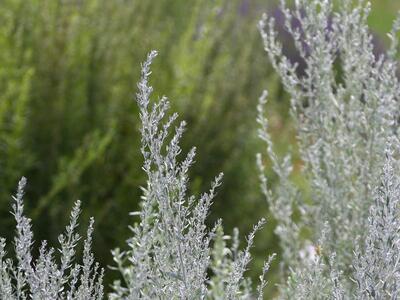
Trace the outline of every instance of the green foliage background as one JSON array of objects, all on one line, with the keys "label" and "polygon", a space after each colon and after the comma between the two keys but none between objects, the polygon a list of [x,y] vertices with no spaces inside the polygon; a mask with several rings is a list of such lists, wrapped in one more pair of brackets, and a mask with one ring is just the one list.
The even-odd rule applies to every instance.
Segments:
[{"label": "green foliage background", "polygon": [[[14,224],[10,213],[10,196],[14,191],[19,178],[23,175],[29,179],[26,202],[28,213],[34,220],[34,230],[38,239],[50,239],[53,244],[67,221],[69,210],[76,199],[82,199],[84,215],[81,222],[87,222],[89,215],[94,215],[96,222],[94,252],[103,266],[112,265],[110,249],[123,245],[129,234],[128,225],[133,223],[127,212],[137,210],[141,192],[139,187],[146,182],[141,167],[139,124],[134,96],[141,63],[149,50],[156,49],[161,52],[153,68],[152,82],[156,98],[166,94],[182,118],[188,121],[188,130],[184,139],[184,150],[197,145],[197,163],[192,170],[192,192],[198,194],[207,189],[212,178],[221,171],[225,172],[224,184],[220,190],[209,219],[210,225],[222,217],[227,234],[237,225],[244,236],[259,218],[268,216],[268,209],[259,189],[255,153],[262,150],[256,135],[256,102],[263,89],[269,88],[271,102],[269,106],[272,131],[280,154],[295,144],[294,131],[287,116],[287,101],[278,80],[269,67],[256,26],[262,13],[273,6],[273,1],[259,0],[156,0],[2,0],[0,6],[0,234],[12,240]],[[270,220],[256,241],[254,275],[261,269],[261,263],[268,253],[279,251],[273,232],[274,221]],[[396,1],[375,0],[373,4],[372,27],[381,33],[388,30],[398,5]],[[306,186],[299,175],[293,179],[302,186]]]}]

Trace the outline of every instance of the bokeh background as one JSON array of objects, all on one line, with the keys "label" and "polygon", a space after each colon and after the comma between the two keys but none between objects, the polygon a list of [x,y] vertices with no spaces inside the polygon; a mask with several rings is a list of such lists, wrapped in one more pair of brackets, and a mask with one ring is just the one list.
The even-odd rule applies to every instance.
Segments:
[{"label": "bokeh background", "polygon": [[[268,218],[268,224],[257,236],[251,276],[256,277],[266,256],[273,252],[280,252],[277,239],[272,232],[276,222],[269,217],[268,208],[259,188],[255,154],[264,149],[257,137],[256,110],[257,99],[265,87],[270,93],[268,108],[272,134],[279,155],[291,149],[295,154],[295,173],[292,179],[301,187],[307,190],[307,184],[298,173],[302,163],[296,158],[295,131],[288,115],[288,100],[276,74],[271,70],[256,25],[262,13],[268,11],[280,18],[275,2],[267,0],[0,0],[0,235],[12,240],[15,226],[10,211],[11,197],[21,176],[29,178],[25,201],[27,214],[34,219],[33,228],[37,239],[48,239],[52,245],[56,245],[58,235],[67,223],[70,208],[75,200],[81,199],[83,204],[82,225],[87,225],[89,216],[94,216],[96,221],[94,252],[102,266],[112,265],[110,249],[123,246],[130,233],[128,227],[133,221],[127,212],[137,210],[142,186],[146,182],[141,168],[140,139],[138,114],[134,98],[141,63],[150,49],[158,49],[160,54],[154,64],[151,82],[155,89],[154,97],[166,95],[171,99],[172,107],[189,125],[182,144],[185,151],[195,144],[198,150],[196,163],[191,172],[191,190],[195,195],[207,190],[213,177],[221,171],[225,173],[224,182],[218,193],[209,218],[210,226],[221,217],[227,234],[238,226],[243,238],[260,217]],[[377,52],[384,49],[387,42],[385,34],[389,29],[400,3],[392,0],[374,0],[372,4],[372,13],[369,20],[375,36]],[[271,290],[277,279],[276,263],[269,277]],[[286,53],[295,61],[296,55],[289,43],[284,45]],[[106,280],[107,285],[117,274],[109,271]],[[269,170],[272,186],[275,178]]]}]

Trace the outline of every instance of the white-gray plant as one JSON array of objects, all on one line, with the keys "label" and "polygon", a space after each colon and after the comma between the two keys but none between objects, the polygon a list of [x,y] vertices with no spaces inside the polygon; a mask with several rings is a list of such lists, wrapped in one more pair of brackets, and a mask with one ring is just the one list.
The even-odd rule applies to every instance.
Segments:
[{"label": "white-gray plant", "polygon": [[[397,75],[397,33],[400,28],[400,17],[396,20],[390,33],[391,45],[388,52],[378,58],[374,56],[372,39],[367,23],[370,6],[366,0],[295,0],[293,10],[288,9],[285,0],[280,1],[286,21],[286,30],[292,34],[295,45],[306,66],[304,73],[297,72],[297,65],[284,56],[273,18],[264,16],[258,25],[272,65],[279,74],[291,100],[291,114],[298,129],[298,139],[304,174],[310,184],[310,193],[304,194],[291,181],[292,166],[290,154],[282,159],[275,152],[265,115],[266,91],[260,98],[258,109],[259,135],[266,143],[266,151],[280,182],[272,191],[268,185],[262,154],[257,155],[262,187],[272,213],[278,222],[276,230],[282,249],[282,274],[285,278],[280,285],[278,298],[284,299],[399,299],[400,259],[399,203],[400,199],[400,145],[398,132],[400,87]],[[257,291],[252,290],[250,281],[245,276],[256,231],[264,224],[262,219],[247,237],[247,246],[240,251],[237,229],[230,238],[225,235],[220,221],[211,230],[206,227],[206,219],[222,178],[222,173],[216,177],[209,191],[198,197],[189,195],[189,170],[194,161],[195,147],[182,160],[180,143],[186,124],[180,123],[171,137],[170,132],[178,116],[174,114],[168,117],[169,101],[164,97],[154,103],[150,101],[153,89],[149,84],[150,66],[157,53],[152,51],[143,65],[137,100],[140,113],[142,142],[143,168],[147,176],[140,211],[131,214],[139,220],[130,228],[132,232],[126,252],[116,249],[112,253],[122,280],[114,282],[109,299],[261,299],[266,282],[265,277],[273,257],[266,261]],[[101,299],[103,295],[102,273],[90,250],[94,223],[91,218],[84,246],[82,264],[75,262],[75,249],[80,238],[76,231],[81,202],[76,201],[66,232],[59,237],[60,262],[56,263],[55,250],[42,242],[37,260],[32,256],[33,236],[30,219],[23,215],[23,191],[27,181],[23,177],[14,198],[13,213],[16,219],[15,260],[7,258],[5,240],[0,238],[0,299]],[[231,246],[227,246],[227,239],[232,239]]]},{"label": "white-gray plant", "polygon": [[[304,73],[297,72],[297,64],[283,55],[274,19],[264,14],[259,27],[267,54],[272,65],[280,76],[291,101],[291,114],[297,127],[297,135],[301,158],[304,164],[303,173],[310,184],[310,195],[306,197],[290,181],[292,166],[289,155],[281,160],[274,152],[264,112],[267,93],[260,98],[258,122],[261,126],[259,135],[267,143],[267,153],[280,180],[278,187],[272,192],[267,185],[262,155],[258,155],[262,186],[272,212],[279,224],[276,230],[283,250],[283,271],[289,278],[288,283],[281,286],[281,297],[288,299],[395,299],[397,294],[395,282],[400,273],[397,265],[398,253],[397,233],[399,209],[397,204],[398,174],[387,170],[391,168],[398,170],[398,160],[392,155],[387,164],[385,150],[388,142],[398,138],[400,87],[397,75],[398,33],[400,22],[398,17],[389,36],[391,44],[388,52],[378,57],[374,56],[372,38],[367,22],[370,9],[369,2],[361,0],[295,0],[293,9],[287,8],[286,1],[281,0],[281,9],[285,17],[285,28],[293,38],[295,47],[307,66]],[[314,251],[312,259],[305,258],[303,254],[309,244],[313,245]],[[377,196],[376,189],[381,183],[384,189]],[[384,249],[393,251],[383,256]],[[295,218],[296,211],[300,212],[300,218]],[[384,197],[389,203],[382,203]],[[310,231],[309,238],[303,238]],[[389,244],[381,245],[386,240]]]},{"label": "white-gray plant", "polygon": [[[6,257],[6,240],[0,237],[0,299],[9,300],[23,300],[27,299],[40,300],[53,300],[57,299],[80,300],[103,299],[103,271],[94,261],[94,257],[90,249],[91,247],[94,219],[90,220],[84,245],[82,263],[74,262],[76,253],[75,249],[80,238],[76,231],[80,209],[80,201],[76,202],[70,217],[70,222],[65,231],[58,239],[60,244],[59,249],[49,248],[46,241],[41,242],[38,259],[33,259],[32,248],[34,241],[31,226],[31,220],[24,215],[24,209],[23,198],[26,179],[22,178],[19,183],[17,193],[13,200],[13,212],[16,222],[16,235],[14,240],[15,260]],[[56,261],[55,252],[59,252],[59,262]]]},{"label": "white-gray plant", "polygon": [[[142,143],[142,152],[144,159],[143,169],[147,176],[147,184],[143,191],[141,210],[131,214],[139,217],[139,221],[131,228],[132,236],[128,241],[128,250],[122,252],[118,249],[113,251],[116,268],[121,273],[122,281],[116,281],[113,285],[113,292],[110,296],[111,299],[250,299],[252,292],[244,274],[250,261],[250,251],[255,233],[262,225],[263,221],[257,224],[248,238],[248,246],[242,251],[238,251],[236,238],[232,249],[226,248],[221,240],[220,223],[212,230],[208,230],[205,222],[217,188],[221,184],[222,174],[216,177],[209,192],[202,195],[198,198],[188,195],[188,171],[194,160],[195,148],[192,148],[183,160],[179,161],[181,150],[179,143],[185,128],[185,121],[176,126],[174,136],[169,137],[170,129],[177,118],[177,114],[166,117],[170,104],[166,97],[162,97],[158,102],[151,103],[150,99],[153,89],[149,84],[150,66],[158,52],[151,51],[142,67],[141,79],[138,85],[137,101],[140,111]],[[264,276],[269,267],[268,261],[264,268],[258,293],[260,298],[265,282]]]},{"label": "white-gray plant", "polygon": [[362,299],[398,299],[400,296],[400,220],[399,215],[400,205],[400,190],[399,165],[393,155],[398,155],[399,147],[399,141],[392,141],[388,146],[386,152],[386,161],[384,166],[380,184],[376,189],[375,202],[371,207],[368,222],[368,228],[365,240],[361,241],[360,246],[356,251],[353,265],[355,270],[354,274],[354,278],[358,286],[357,293],[357,298]]}]

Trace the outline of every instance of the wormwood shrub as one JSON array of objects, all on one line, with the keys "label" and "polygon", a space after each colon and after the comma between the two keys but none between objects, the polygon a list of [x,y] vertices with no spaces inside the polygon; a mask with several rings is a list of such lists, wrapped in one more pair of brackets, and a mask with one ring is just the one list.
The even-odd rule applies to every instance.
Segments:
[{"label": "wormwood shrub", "polygon": [[[147,176],[147,185],[143,190],[141,211],[133,214],[139,216],[140,220],[131,228],[133,235],[128,241],[129,250],[122,252],[118,249],[113,251],[114,258],[124,282],[116,281],[113,286],[114,292],[110,295],[110,299],[160,299],[246,299],[250,298],[251,292],[249,281],[243,277],[250,259],[250,247],[252,246],[255,232],[262,226],[263,220],[258,223],[248,237],[247,246],[243,251],[238,251],[238,241],[236,237],[230,251],[224,246],[222,228],[219,222],[213,230],[207,230],[205,221],[217,189],[221,183],[222,173],[216,177],[209,192],[204,194],[198,199],[188,195],[188,172],[196,154],[193,147],[181,162],[177,159],[181,153],[179,143],[186,125],[183,121],[176,127],[174,135],[168,140],[169,130],[177,118],[177,114],[166,117],[169,106],[167,98],[163,97],[154,104],[149,103],[152,89],[148,84],[151,63],[157,53],[153,50],[142,67],[142,76],[138,86],[139,90],[137,97],[142,125],[142,145],[141,149],[144,159],[143,169]],[[265,284],[264,275],[270,266],[268,261],[264,268],[258,293],[261,300],[262,290]],[[211,243],[214,238],[215,246],[212,252]],[[207,274],[208,270],[212,272],[211,278]]]},{"label": "wormwood shrub", "polygon": [[[398,105],[400,86],[397,76],[397,32],[400,28],[400,16],[396,21],[390,34],[391,46],[386,54],[376,58],[366,20],[369,12],[369,2],[345,0],[330,1],[314,0],[297,0],[292,11],[281,0],[282,7],[286,20],[286,29],[292,36],[306,67],[301,74],[295,71],[297,66],[284,56],[274,26],[274,18],[263,17],[259,25],[265,47],[273,66],[279,74],[291,99],[291,113],[298,127],[298,139],[304,167],[302,171],[310,184],[310,190],[306,193],[299,190],[290,180],[292,169],[290,155],[282,159],[275,154],[264,112],[267,92],[260,99],[258,109],[259,135],[266,143],[268,156],[281,183],[273,190],[268,187],[263,157],[258,155],[262,188],[272,212],[279,224],[276,230],[282,246],[281,270],[283,280],[279,287],[278,299],[399,299],[400,259],[399,203],[400,199],[400,167],[399,112]],[[167,115],[170,102],[164,97],[152,104],[150,100],[152,89],[148,84],[150,66],[157,53],[152,51],[143,65],[137,100],[142,127],[141,151],[144,159],[143,169],[148,181],[144,188],[140,211],[132,213],[138,220],[131,228],[132,234],[125,251],[116,249],[112,252],[115,263],[114,269],[120,273],[121,279],[113,284],[109,299],[243,299],[262,298],[271,257],[265,263],[257,291],[253,293],[250,281],[244,275],[249,262],[255,233],[262,225],[261,220],[247,238],[247,246],[239,251],[237,230],[232,234],[232,244],[228,246],[220,221],[210,231],[204,224],[223,175],[216,176],[209,191],[198,197],[188,195],[188,172],[196,155],[194,147],[182,160],[179,143],[186,125],[182,121],[169,136],[178,114]],[[81,263],[74,261],[75,250],[79,237],[75,232],[80,202],[72,209],[70,224],[59,238],[59,263],[55,258],[55,251],[43,242],[36,260],[32,254],[33,238],[30,220],[23,215],[23,190],[26,182],[22,178],[14,199],[13,212],[17,224],[14,244],[15,260],[6,257],[4,239],[0,239],[0,299],[99,299],[103,297],[102,273],[90,250],[94,220],[90,221]]]},{"label": "wormwood shrub", "polygon": [[286,1],[281,0],[281,9],[285,16],[285,27],[292,37],[298,52],[306,66],[302,76],[296,71],[297,65],[284,56],[275,27],[275,20],[266,16],[260,21],[259,26],[265,48],[272,65],[279,74],[291,100],[291,114],[297,126],[297,135],[303,167],[302,173],[308,180],[310,187],[307,193],[300,192],[290,181],[292,167],[290,154],[281,160],[275,153],[268,129],[268,120],[263,116],[267,93],[260,98],[259,107],[260,136],[266,143],[268,156],[281,183],[272,191],[268,188],[263,158],[258,155],[262,186],[272,212],[278,222],[275,232],[279,236],[282,250],[281,268],[284,280],[280,286],[280,299],[397,299],[399,295],[398,285],[400,273],[399,262],[400,258],[399,209],[399,106],[400,86],[397,75],[398,33],[400,26],[400,16],[396,20],[389,35],[391,45],[388,52],[378,57],[374,56],[372,38],[367,23],[370,5],[367,1],[340,0],[336,1],[314,0],[296,0],[293,9],[287,8]]},{"label": "wormwood shrub", "polygon": [[[16,222],[16,235],[14,239],[14,245],[16,262],[6,256],[5,248],[6,244],[5,239],[0,238],[0,298],[9,300],[28,299],[46,300],[55,299],[101,299],[103,295],[103,269],[99,270],[99,265],[94,262],[94,257],[91,251],[92,236],[94,220],[91,218],[84,243],[82,264],[75,263],[75,249],[80,238],[79,234],[75,232],[78,225],[78,219],[80,212],[80,201],[77,201],[71,213],[69,225],[65,228],[65,233],[61,234],[58,239],[60,245],[58,249],[48,248],[46,240],[41,243],[38,257],[34,260],[31,248],[34,242],[30,219],[23,215],[24,206],[23,201],[24,188],[27,180],[23,177],[19,182],[17,194],[13,199],[13,212]],[[58,264],[55,259],[55,251],[60,252]]]}]

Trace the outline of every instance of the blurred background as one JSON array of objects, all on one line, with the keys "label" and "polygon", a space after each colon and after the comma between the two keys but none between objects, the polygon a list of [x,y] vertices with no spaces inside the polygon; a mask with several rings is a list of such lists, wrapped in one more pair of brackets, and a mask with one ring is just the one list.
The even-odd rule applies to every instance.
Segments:
[{"label": "blurred background", "polygon": [[[81,199],[83,204],[82,231],[87,226],[89,216],[94,216],[96,221],[94,252],[102,266],[112,265],[110,250],[118,246],[123,248],[130,233],[128,226],[134,222],[127,212],[137,210],[141,194],[140,186],[145,184],[140,148],[139,119],[134,97],[140,72],[140,64],[151,49],[159,50],[160,55],[154,63],[151,83],[155,88],[154,97],[168,96],[172,103],[172,109],[188,122],[188,129],[183,140],[183,148],[187,150],[194,145],[198,148],[197,161],[191,172],[191,192],[197,194],[206,191],[213,177],[222,171],[225,176],[208,220],[210,225],[222,217],[227,235],[237,226],[243,238],[260,217],[267,217],[268,224],[257,236],[251,275],[256,281],[265,257],[272,252],[280,252],[273,230],[275,225],[259,187],[255,156],[264,147],[257,138],[256,105],[263,88],[270,91],[268,114],[277,152],[282,154],[291,149],[295,154],[295,173],[292,179],[305,190],[308,184],[298,174],[301,164],[296,154],[295,135],[288,113],[288,100],[276,74],[270,68],[256,25],[262,13],[268,11],[279,19],[280,14],[274,1],[262,0],[29,0],[1,0],[0,5],[0,235],[12,240],[15,225],[10,212],[11,197],[21,176],[29,178],[25,201],[27,213],[32,218],[36,240],[49,238],[52,245],[56,245],[57,237],[68,221],[69,213],[74,201]],[[386,36],[400,3],[392,0],[374,0],[372,4],[371,26],[374,31],[377,52],[382,51],[387,43]],[[286,55],[296,61],[296,54],[284,37]],[[271,290],[276,280],[276,263],[269,277]],[[118,274],[108,271],[107,284]],[[276,177],[269,171],[272,185]]]}]

